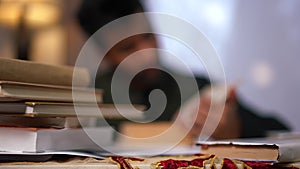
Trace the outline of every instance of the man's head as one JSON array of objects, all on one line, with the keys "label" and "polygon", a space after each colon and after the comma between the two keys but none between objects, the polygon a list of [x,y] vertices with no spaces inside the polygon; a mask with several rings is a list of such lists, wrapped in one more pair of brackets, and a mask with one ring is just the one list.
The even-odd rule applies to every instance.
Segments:
[{"label": "man's head", "polygon": [[86,33],[90,35],[94,34],[96,31],[105,25],[112,21],[124,16],[140,12],[143,12],[144,10],[139,0],[83,0],[83,1],[79,9],[77,17],[81,26]]},{"label": "man's head", "polygon": [[[145,32],[150,31],[151,27],[146,17],[132,17],[134,18],[129,18],[130,20],[123,22],[123,25],[111,28],[108,34],[101,35],[97,37],[97,41],[102,47],[113,46],[108,52],[105,57],[105,60],[109,62],[113,67],[117,66],[127,57],[135,52],[150,48],[157,48],[157,44],[154,35],[150,33],[138,34],[129,37],[124,39],[118,39],[119,35],[125,32],[131,31],[132,33],[136,29],[145,30]],[[101,28],[107,24],[120,18],[132,14],[138,13],[144,11],[141,3],[137,0],[84,0],[79,10],[78,15],[79,22],[85,32],[89,35],[93,35],[97,30]],[[142,67],[138,64],[146,64],[147,61],[150,65],[157,62],[157,53],[153,50],[148,50],[150,51],[141,52],[139,58],[136,62],[131,65],[128,65],[128,69],[136,67]],[[114,44],[116,39],[118,40],[116,44]]]}]

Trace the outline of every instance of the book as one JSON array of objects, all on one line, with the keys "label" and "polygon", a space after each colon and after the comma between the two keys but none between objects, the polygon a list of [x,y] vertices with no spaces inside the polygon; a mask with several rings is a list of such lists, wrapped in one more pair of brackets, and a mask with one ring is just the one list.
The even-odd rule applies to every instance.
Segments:
[{"label": "book", "polygon": [[58,128],[60,129],[65,127],[66,125],[67,119],[63,117],[32,117],[28,116],[12,115],[0,115],[0,127],[22,127],[41,128]]},{"label": "book", "polygon": [[[113,144],[113,136],[114,130],[110,127],[92,127],[83,129],[81,128],[74,128],[54,129],[50,128],[46,129],[42,128],[22,128],[4,127],[0,127],[0,152],[40,152],[55,151],[84,149],[88,150],[91,149],[98,150],[100,149],[98,145],[109,145]],[[93,139],[89,138],[90,135]],[[86,133],[87,130],[88,136]]]},{"label": "book", "polygon": [[206,141],[198,141],[197,145],[201,146],[201,153],[206,154],[213,154],[222,157],[237,159],[253,161],[258,161],[281,162],[291,162],[300,161],[300,135],[287,134],[282,137],[278,137],[254,138],[248,138],[233,140]]},{"label": "book", "polygon": [[[29,83],[33,83],[44,84],[69,86],[86,87],[90,84],[90,76],[88,70],[84,68],[75,67],[67,66],[52,65],[40,63],[29,61],[20,60],[16,59],[0,58],[0,80],[5,81],[16,81]],[[73,77],[74,74],[74,79]]]},{"label": "book", "polygon": [[26,116],[39,117],[92,117],[103,118],[120,119],[124,119],[124,117],[131,118],[137,118],[139,119],[144,118],[144,113],[142,112],[146,107],[142,105],[133,105],[133,106],[125,104],[110,104],[76,103],[48,102],[0,102],[0,114],[7,114],[14,115],[18,114]]},{"label": "book", "polygon": [[[31,162],[45,162],[52,159],[53,158],[59,159],[57,156],[61,156],[62,158],[60,159],[65,160],[68,159],[67,156],[80,157],[89,157],[97,159],[104,159],[108,157],[102,155],[104,151],[105,152],[107,152],[103,149],[91,150],[81,149],[77,149],[79,150],[59,150],[53,151],[33,152],[6,152],[0,151],[0,162]],[[28,168],[28,167],[29,166],[25,167]]]},{"label": "book", "polygon": [[95,101],[98,102],[102,102],[102,90],[98,89],[89,88],[73,87],[69,86],[49,85],[43,84],[27,83],[11,81],[0,81],[0,101],[11,101],[32,100],[45,101],[68,102],[73,102],[75,97],[75,102],[91,102]]}]

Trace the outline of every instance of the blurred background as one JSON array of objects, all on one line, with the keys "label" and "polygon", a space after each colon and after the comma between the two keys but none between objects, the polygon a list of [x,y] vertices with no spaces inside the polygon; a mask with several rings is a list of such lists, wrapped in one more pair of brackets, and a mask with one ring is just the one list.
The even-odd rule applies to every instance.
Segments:
[{"label": "blurred background", "polygon": [[[296,131],[300,131],[300,112],[298,108],[300,92],[300,43],[300,0],[254,0],[250,1],[242,0],[229,0],[225,1],[209,0],[188,0],[184,1],[174,0],[157,1],[153,0],[144,0],[147,11],[166,13],[184,19],[192,24],[205,34],[217,50],[225,70],[227,80],[229,84],[238,84],[238,94],[241,99],[257,109],[261,110],[267,115],[271,114],[280,118],[292,127]],[[44,63],[60,65],[74,65],[78,55],[87,38],[78,25],[75,17],[76,11],[82,0],[0,0],[0,57],[26,59]],[[171,39],[161,38],[159,40],[162,46],[187,62],[196,74],[205,74],[205,70],[200,60],[182,44]],[[171,68],[181,72],[173,58],[163,58],[162,62]],[[218,75],[212,78],[218,79]]]}]

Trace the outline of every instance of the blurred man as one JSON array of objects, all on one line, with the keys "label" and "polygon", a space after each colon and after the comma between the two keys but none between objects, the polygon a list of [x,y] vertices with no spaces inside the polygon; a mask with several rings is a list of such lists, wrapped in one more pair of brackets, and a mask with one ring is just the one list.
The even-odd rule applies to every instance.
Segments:
[{"label": "blurred man", "polygon": [[[129,90],[130,102],[136,104],[143,104],[149,107],[151,111],[147,111],[146,119],[155,119],[155,121],[172,121],[177,115],[178,110],[182,105],[182,101],[186,101],[197,92],[210,85],[210,81],[206,77],[186,76],[173,72],[160,65],[158,58],[159,53],[155,50],[145,50],[148,49],[157,49],[158,47],[155,35],[151,33],[144,33],[128,37],[117,43],[107,52],[103,60],[110,66],[105,72],[98,72],[95,86],[105,90],[104,102],[109,103],[113,103],[111,91],[112,87],[111,85],[114,74],[117,68],[121,70],[122,77],[129,75],[144,67],[152,67],[139,72],[134,77],[130,83]],[[218,111],[223,111],[220,121],[215,122],[217,126],[216,130],[212,133],[212,138],[219,139],[243,137],[265,136],[269,130],[287,130],[288,128],[276,119],[269,117],[259,117],[257,113],[240,103],[236,97],[234,88],[229,88],[224,109]],[[104,25],[121,17],[132,14],[144,11],[142,6],[138,0],[84,0],[78,14],[80,24],[85,32],[89,35],[93,34]],[[111,45],[110,43],[115,42],[114,35],[124,31],[128,31],[142,27],[146,27],[143,29],[152,29],[148,21],[144,18],[138,21],[128,21],[126,29],[115,30],[111,30],[111,33],[103,35],[97,38],[100,47],[104,48]],[[207,114],[211,106],[211,98],[203,94],[200,100],[199,108],[196,113],[198,114],[195,123],[190,132],[192,136],[197,137],[201,131],[207,116]],[[161,112],[160,107],[156,109],[149,100],[149,95],[156,89],[162,90],[166,98],[166,107]],[[182,94],[176,80],[178,79],[184,81],[184,87],[188,89]],[[129,55],[137,55],[135,60],[128,61],[128,64],[120,64],[125,61]],[[196,81],[197,85],[196,89],[188,86]],[[159,104],[160,100],[153,100]],[[118,100],[122,103],[122,97]],[[120,88],[122,85],[120,80],[120,82]]]}]

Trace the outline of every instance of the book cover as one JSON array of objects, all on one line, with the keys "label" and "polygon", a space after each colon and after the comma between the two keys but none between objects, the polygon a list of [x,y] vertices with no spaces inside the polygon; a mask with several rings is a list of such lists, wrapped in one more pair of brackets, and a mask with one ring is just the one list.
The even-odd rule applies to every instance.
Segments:
[{"label": "book cover", "polygon": [[139,119],[144,118],[144,113],[142,112],[146,107],[142,105],[133,105],[133,106],[125,104],[118,104],[114,105],[114,104],[79,103],[57,102],[31,102],[0,102],[0,114],[5,115],[5,114],[16,115],[16,114],[34,117],[92,117],[103,118],[120,119],[124,119],[125,117],[130,118],[135,118]]},{"label": "book cover", "polygon": [[76,102],[94,102],[92,101],[102,102],[102,97],[103,91],[99,89],[87,88],[67,86],[52,85],[40,84],[31,83],[27,83],[12,81],[0,81],[0,101],[11,101],[32,100],[45,101],[68,102],[74,102],[74,98]]},{"label": "book cover", "polygon": [[[45,84],[54,85],[74,86],[83,87],[87,87],[90,83],[90,76],[88,70],[84,68],[75,67],[67,66],[52,65],[34,62],[32,61],[27,61],[15,59],[1,58],[0,56],[0,80],[5,81],[15,81],[31,83]],[[73,75],[75,76],[74,80],[77,80],[73,82]]]},{"label": "book cover", "polygon": [[60,129],[65,127],[66,125],[67,119],[63,117],[34,117],[18,115],[5,115],[1,114],[0,117],[0,127],[22,127],[41,128],[56,128]]}]

